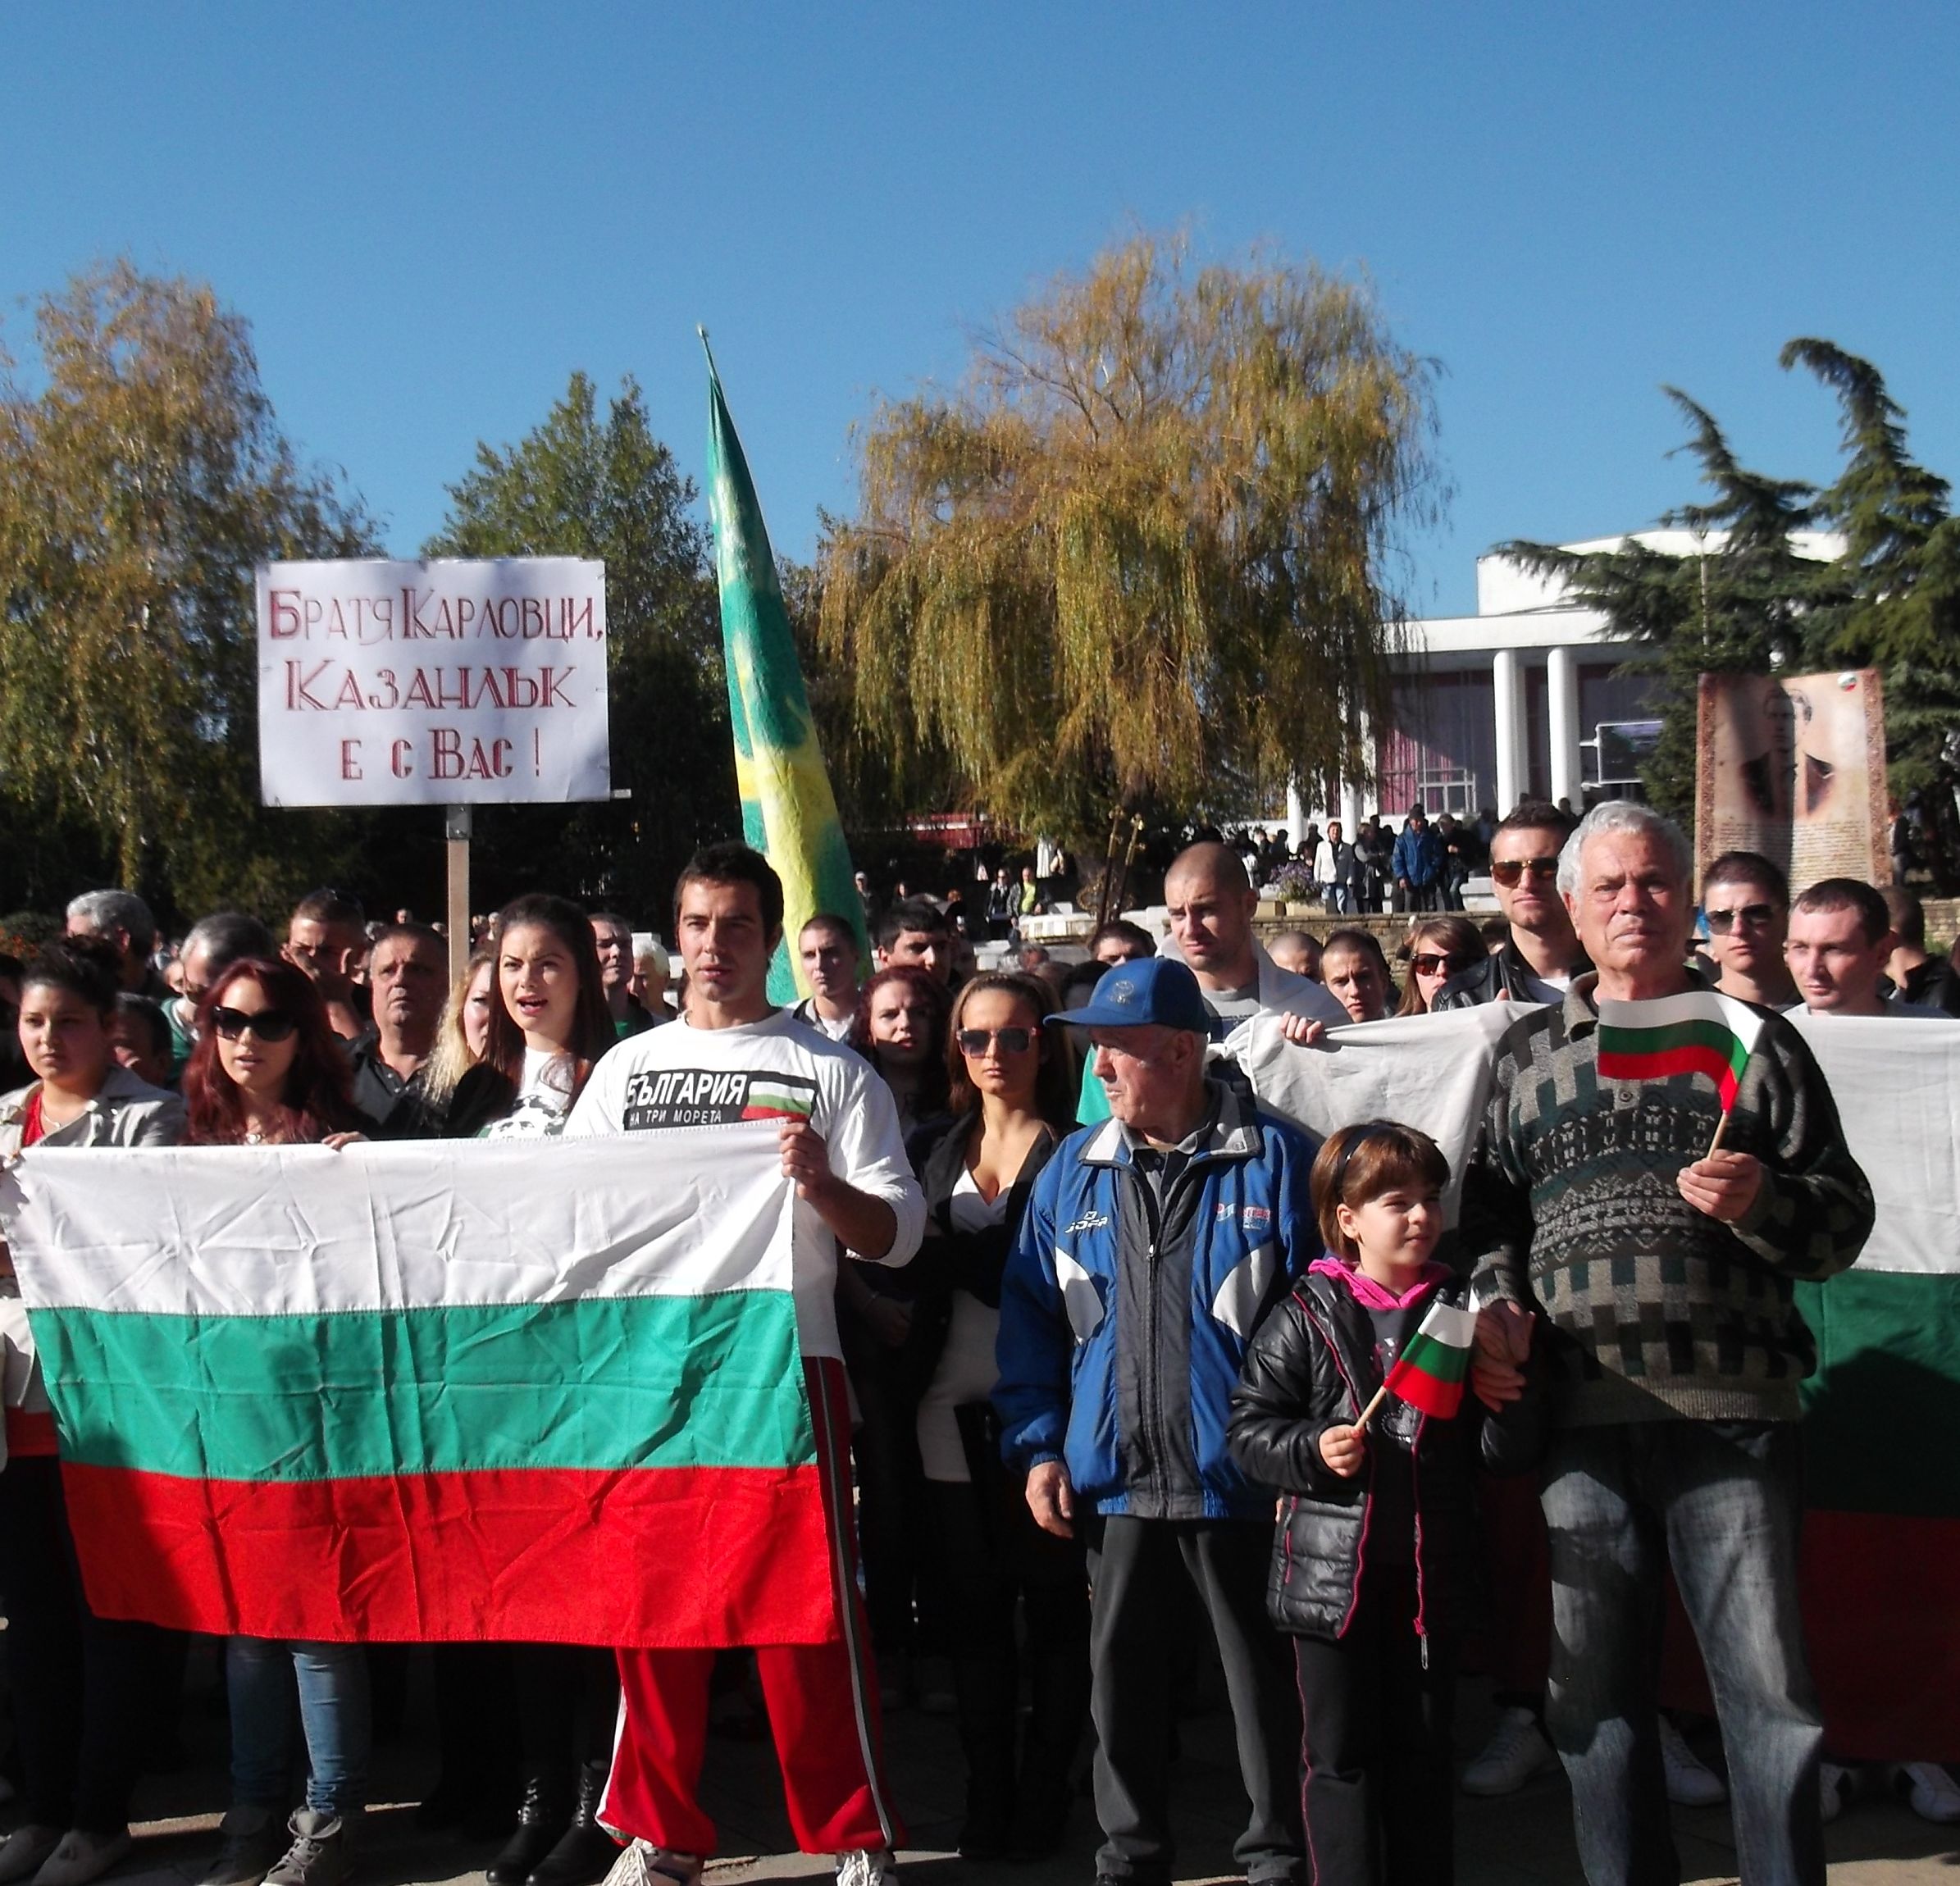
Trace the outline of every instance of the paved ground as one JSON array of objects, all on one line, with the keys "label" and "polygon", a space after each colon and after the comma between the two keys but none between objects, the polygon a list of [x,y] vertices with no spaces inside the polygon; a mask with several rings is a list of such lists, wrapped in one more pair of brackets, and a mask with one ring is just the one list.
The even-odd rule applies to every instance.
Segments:
[{"label": "paved ground", "polygon": [[[1089,1886],[1096,1837],[1087,1800],[1079,1804],[1064,1852],[1039,1866],[969,1866],[950,1852],[961,1811],[962,1770],[950,1722],[910,1710],[893,1715],[887,1728],[895,1779],[916,1847],[904,1856],[907,1886]],[[175,1772],[146,1779],[138,1802],[140,1838],[136,1852],[113,1877],[128,1886],[187,1886],[208,1859],[225,1796],[223,1724],[207,1672],[195,1664],[185,1729],[186,1761]],[[425,1696],[413,1694],[405,1733],[376,1752],[376,1794],[358,1886],[408,1886],[418,1882],[478,1882],[496,1843],[467,1844],[417,1829],[412,1806],[433,1778]],[[1459,1802],[1458,1876],[1462,1886],[1580,1886],[1563,1779],[1552,1774],[1505,1801]],[[707,1784],[726,1855],[710,1871],[710,1884],[797,1877],[827,1870],[827,1863],[793,1854],[768,1745],[718,1737],[711,1742]],[[1960,1862],[1960,1830],[1927,1826],[1898,1802],[1878,1797],[1856,1803],[1828,1833],[1832,1879],[1867,1886],[1950,1886]],[[1231,1750],[1228,1719],[1214,1709],[1183,1722],[1175,1806],[1182,1880],[1207,1881],[1231,1877],[1230,1843],[1244,1812]],[[1733,1839],[1725,1809],[1675,1813],[1675,1828],[1686,1880],[1712,1883],[1736,1878]],[[1460,1739],[1466,1752],[1479,1745],[1489,1719],[1477,1683],[1465,1683]]]}]

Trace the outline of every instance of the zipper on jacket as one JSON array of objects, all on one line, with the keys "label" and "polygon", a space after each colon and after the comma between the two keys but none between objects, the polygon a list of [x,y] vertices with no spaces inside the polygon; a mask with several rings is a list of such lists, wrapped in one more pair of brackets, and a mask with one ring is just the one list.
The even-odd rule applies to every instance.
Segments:
[{"label": "zipper on jacket", "polygon": [[1411,1451],[1411,1500],[1414,1518],[1414,1546],[1417,1604],[1414,1628],[1420,1641],[1422,1669],[1428,1670],[1429,1646],[1426,1624],[1426,1589],[1424,1572],[1424,1534],[1420,1487],[1420,1450],[1429,1416],[1419,1411]]}]

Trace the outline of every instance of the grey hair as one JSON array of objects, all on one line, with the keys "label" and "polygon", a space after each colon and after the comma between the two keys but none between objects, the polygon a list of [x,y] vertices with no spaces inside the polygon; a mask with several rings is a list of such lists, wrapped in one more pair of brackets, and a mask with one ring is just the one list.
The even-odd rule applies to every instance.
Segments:
[{"label": "grey hair", "polygon": [[106,936],[119,931],[128,933],[132,947],[139,954],[147,954],[156,942],[157,926],[153,913],[143,900],[130,891],[112,888],[84,893],[70,900],[65,915],[69,924],[83,924],[89,930]]},{"label": "grey hair", "polygon": [[277,947],[268,928],[257,918],[239,912],[220,912],[202,918],[193,925],[185,938],[180,954],[185,958],[201,947],[209,957],[213,974],[247,957],[269,959],[277,956]]},{"label": "grey hair", "polygon": [[1579,890],[1583,849],[1591,838],[1607,833],[1634,833],[1652,839],[1668,851],[1679,880],[1686,883],[1693,876],[1693,852],[1685,835],[1672,820],[1640,801],[1625,800],[1601,800],[1587,812],[1561,850],[1557,882],[1561,894],[1575,896]]}]

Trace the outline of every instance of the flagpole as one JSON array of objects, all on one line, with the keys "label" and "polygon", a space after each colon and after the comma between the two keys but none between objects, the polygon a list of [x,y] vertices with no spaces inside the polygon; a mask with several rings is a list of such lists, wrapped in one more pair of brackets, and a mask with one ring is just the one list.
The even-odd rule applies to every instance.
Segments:
[{"label": "flagpole", "polygon": [[1732,1114],[1732,1109],[1725,1109],[1720,1116],[1718,1124],[1704,1158],[1712,1157],[1721,1146],[1729,1123]]},{"label": "flagpole", "polygon": [[1377,1410],[1389,1392],[1386,1381],[1378,1390],[1353,1424],[1356,1429],[1365,1428],[1372,1416]]}]

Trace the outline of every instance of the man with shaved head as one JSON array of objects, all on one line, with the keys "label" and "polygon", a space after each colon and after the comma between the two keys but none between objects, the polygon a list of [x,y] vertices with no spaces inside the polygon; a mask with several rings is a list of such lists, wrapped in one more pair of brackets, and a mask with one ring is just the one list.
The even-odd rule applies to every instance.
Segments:
[{"label": "man with shaved head", "polygon": [[1336,1027],[1347,1022],[1347,1014],[1321,984],[1280,968],[1256,941],[1251,924],[1258,900],[1241,860],[1221,842],[1200,842],[1179,853],[1167,873],[1165,892],[1171,934],[1164,954],[1179,955],[1195,973],[1213,1023],[1212,1038],[1234,1048],[1240,1032],[1261,1013],[1292,1013]]}]

